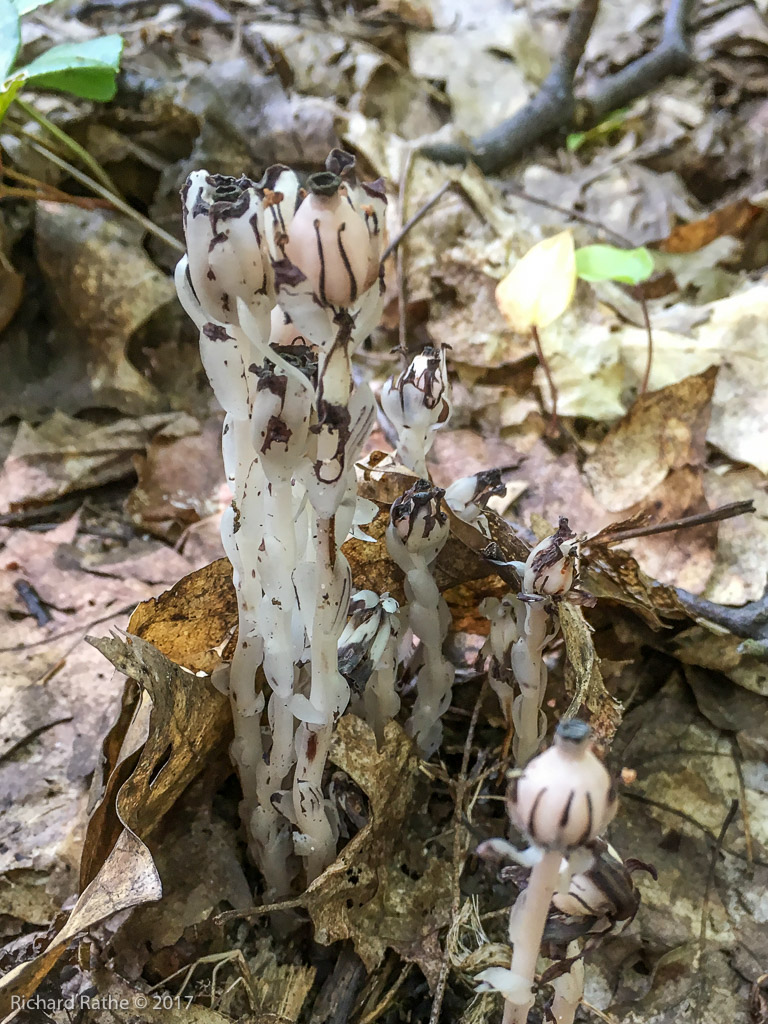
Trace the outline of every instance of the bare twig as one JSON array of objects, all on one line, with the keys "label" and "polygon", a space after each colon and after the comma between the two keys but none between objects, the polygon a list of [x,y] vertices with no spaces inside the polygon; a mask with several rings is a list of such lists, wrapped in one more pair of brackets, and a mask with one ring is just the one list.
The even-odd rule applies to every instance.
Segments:
[{"label": "bare twig", "polygon": [[694,0],[672,0],[665,19],[661,39],[657,47],[608,78],[583,99],[577,99],[574,92],[574,78],[588,40],[597,11],[599,0],[581,0],[572,13],[567,26],[565,42],[556,63],[537,94],[517,113],[472,141],[469,148],[456,144],[430,143],[421,148],[422,154],[434,160],[450,163],[464,163],[472,159],[486,175],[498,172],[526,153],[532,146],[551,133],[562,130],[587,128],[602,121],[606,115],[645,94],[668,77],[685,73],[693,62],[687,30]]},{"label": "bare twig", "polygon": [[720,521],[756,511],[753,500],[745,500],[724,505],[712,510],[660,523],[628,528],[624,530],[613,532],[608,528],[589,540],[587,544],[599,537],[602,544],[611,545],[635,538],[644,536],[655,535],[680,529],[685,529]]},{"label": "bare twig", "polygon": [[545,375],[548,384],[552,404],[551,421],[552,426],[557,425],[557,415],[558,393],[550,368],[543,351],[539,334],[536,326],[531,326],[531,333],[538,361]]},{"label": "bare twig", "polygon": [[696,596],[680,588],[676,588],[677,595],[686,611],[694,617],[705,619],[728,630],[735,635],[757,642],[764,648],[768,646],[768,589],[760,599],[748,603],[740,607],[731,607],[718,604]]},{"label": "bare twig", "polygon": [[145,230],[154,235],[177,252],[185,252],[185,247],[182,243],[131,206],[117,196],[111,193],[91,177],[85,174],[54,153],[36,143],[32,143],[32,148],[41,155],[65,171],[96,194],[109,201],[115,208],[140,224]]},{"label": "bare twig", "polygon": [[449,178],[426,201],[411,217],[400,229],[393,239],[392,239],[382,255],[382,262],[388,258],[398,247],[405,236],[433,207],[451,187],[453,183]]},{"label": "bare twig", "polygon": [[705,954],[707,918],[709,907],[709,900],[715,874],[718,859],[722,850],[726,834],[737,813],[739,805],[738,800],[733,799],[723,822],[712,852],[709,869],[707,876],[701,910],[698,943],[697,962],[699,978],[699,985],[696,1000],[696,1008],[694,1018],[698,1023],[701,1019],[700,1012],[706,977],[702,962]]}]

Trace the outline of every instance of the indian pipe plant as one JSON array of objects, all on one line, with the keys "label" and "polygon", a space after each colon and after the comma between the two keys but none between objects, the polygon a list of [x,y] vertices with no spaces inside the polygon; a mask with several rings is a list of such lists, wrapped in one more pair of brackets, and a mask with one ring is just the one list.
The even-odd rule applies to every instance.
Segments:
[{"label": "indian pipe plant", "polygon": [[[334,727],[348,709],[367,720],[381,743],[386,722],[402,714],[406,729],[425,758],[441,747],[443,717],[451,702],[455,670],[442,649],[451,618],[435,579],[434,565],[449,535],[449,510],[490,539],[486,504],[505,489],[498,470],[456,481],[446,492],[432,485],[426,461],[436,430],[449,419],[450,401],[445,350],[428,347],[382,389],[382,408],[397,433],[397,460],[414,474],[412,485],[392,503],[385,541],[389,557],[403,572],[406,602],[402,609],[390,595],[354,589],[342,543],[355,527],[371,520],[370,503],[358,497],[355,467],[377,412],[370,386],[352,376],[351,355],[380,321],[386,197],[383,182],[359,183],[352,155],[334,149],[324,171],[308,176],[303,188],[296,173],[285,166],[270,167],[259,182],[196,171],[181,192],[187,251],[175,271],[180,301],[199,330],[202,363],[225,415],[221,449],[233,503],[222,518],[222,541],[232,566],[238,606],[238,640],[227,674],[235,734],[231,752],[242,786],[241,811],[250,853],[262,874],[268,902],[317,877],[335,858],[339,831],[336,811],[326,792],[324,774]],[[510,917],[511,967],[486,970],[480,981],[504,994],[504,1023],[524,1022],[534,999],[535,971],[548,916],[596,860],[595,841],[616,810],[615,796],[606,770],[591,749],[588,726],[575,720],[559,724],[553,746],[536,757],[548,729],[542,706],[546,681],[544,651],[557,632],[556,602],[577,598],[578,540],[563,518],[556,532],[535,547],[525,562],[513,563],[521,588],[482,606],[490,622],[489,675],[513,738],[513,753],[522,770],[510,789],[508,807],[512,824],[531,844],[523,854],[505,839],[483,845],[531,871]],[[582,991],[578,950],[554,980],[556,1020],[570,1021]],[[398,683],[405,661],[415,670],[415,699],[401,700]]]}]

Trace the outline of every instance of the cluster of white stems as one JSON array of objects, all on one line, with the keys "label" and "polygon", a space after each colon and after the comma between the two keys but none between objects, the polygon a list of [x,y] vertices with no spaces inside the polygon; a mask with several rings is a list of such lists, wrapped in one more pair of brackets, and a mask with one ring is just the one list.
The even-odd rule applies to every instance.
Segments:
[{"label": "cluster of white stems", "polygon": [[[236,734],[231,750],[243,790],[242,814],[252,855],[265,877],[267,899],[288,893],[302,857],[310,881],[334,859],[338,830],[334,809],[323,793],[323,776],[334,725],[349,706],[368,720],[381,741],[385,722],[399,712],[397,642],[419,640],[422,659],[416,705],[409,728],[425,754],[435,749],[440,739],[439,719],[449,704],[453,672],[441,651],[449,617],[428,569],[448,536],[439,492],[430,492],[431,514],[419,496],[412,515],[395,513],[386,544],[405,574],[409,603],[402,629],[394,599],[365,590],[353,596],[350,568],[340,548],[353,527],[370,519],[357,495],[355,465],[376,413],[370,387],[352,382],[351,354],[380,320],[383,290],[381,267],[386,199],[382,183],[360,184],[351,155],[334,149],[323,172],[310,176],[303,189],[295,172],[283,166],[270,167],[259,182],[196,171],[189,177],[182,194],[187,253],[176,269],[176,283],[181,302],[199,330],[202,363],[225,416],[222,444],[225,471],[234,500],[222,519],[222,541],[232,565],[239,611],[238,640],[227,678]],[[384,406],[399,432],[402,461],[423,474],[434,428],[446,421],[449,411],[444,353],[425,350],[398,379],[385,386]]]},{"label": "cluster of white stems", "polygon": [[323,172],[310,177],[304,190],[293,170],[272,166],[258,183],[195,171],[182,190],[187,253],[176,269],[177,288],[184,307],[199,329],[202,361],[217,398],[226,413],[222,444],[226,474],[234,499],[222,522],[222,540],[232,565],[239,610],[239,635],[228,679],[236,732],[232,752],[243,788],[243,814],[251,850],[266,879],[269,897],[288,892],[300,854],[312,879],[334,858],[337,826],[321,785],[333,726],[350,701],[350,688],[338,665],[338,643],[347,624],[351,587],[350,568],[340,549],[354,521],[356,505],[355,463],[376,413],[370,388],[352,384],[350,356],[377,323],[381,312],[380,268],[386,203],[382,183],[358,184],[350,155],[333,150]]}]

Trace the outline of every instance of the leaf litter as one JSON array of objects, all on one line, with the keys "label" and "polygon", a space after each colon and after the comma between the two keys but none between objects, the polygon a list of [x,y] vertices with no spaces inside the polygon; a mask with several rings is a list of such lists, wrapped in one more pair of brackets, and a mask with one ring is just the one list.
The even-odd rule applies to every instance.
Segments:
[{"label": "leaf litter", "polygon": [[[412,348],[427,340],[450,344],[456,406],[451,431],[436,442],[431,470],[440,483],[494,466],[507,466],[507,528],[496,527],[508,561],[526,557],[540,521],[564,514],[586,539],[582,579],[597,606],[561,608],[562,640],[552,650],[548,703],[562,713],[574,697],[590,710],[615,766],[636,773],[610,837],[625,854],[655,864],[660,880],[638,879],[644,902],[636,919],[588,958],[586,1000],[609,1019],[634,1024],[686,1020],[746,1023],[765,961],[767,675],[760,641],[708,620],[706,600],[734,608],[761,599],[766,585],[765,222],[758,123],[765,40],[758,15],[746,5],[710,19],[694,38],[699,64],[584,139],[577,150],[539,144],[522,164],[489,181],[474,168],[447,169],[407,153],[419,139],[449,124],[474,134],[520,107],[543,79],[560,43],[565,9],[467,11],[466,5],[425,3],[336,11],[329,22],[302,10],[299,31],[269,6],[234,37],[226,18],[201,9],[195,24],[174,8],[128,37],[124,88],[109,108],[45,97],[47,113],[96,152],[131,202],[179,237],[177,187],[193,166],[234,174],[277,161],[313,168],[338,137],[389,181],[393,232],[450,179],[450,188],[401,243],[405,287],[388,271],[388,327],[364,355],[366,373],[380,383],[391,371],[399,317]],[[176,254],[114,211],[37,202],[33,218],[16,204],[2,210],[3,340],[10,357],[0,408],[15,437],[2,469],[2,688],[0,884],[2,999],[24,992],[178,993],[188,967],[196,970],[171,1010],[144,1010],[145,1020],[326,1020],[319,995],[335,964],[361,962],[346,1020],[428,1020],[452,918],[453,810],[467,721],[477,697],[476,658],[487,626],[476,605],[500,587],[480,555],[483,539],[457,525],[439,568],[457,630],[450,644],[461,673],[439,758],[423,766],[396,722],[381,747],[359,718],[342,718],[330,756],[354,816],[343,819],[347,841],[333,865],[280,914],[252,916],[260,885],[237,840],[237,789],[227,759],[227,706],[214,681],[236,632],[237,612],[228,563],[213,560],[217,516],[228,500],[218,459],[218,418],[168,275]],[[496,287],[525,252],[568,228],[578,247],[607,241],[649,246],[656,273],[644,286],[654,339],[648,392],[640,396],[648,343],[637,289],[580,282],[569,310],[542,330],[542,346],[559,394],[560,434],[552,435],[548,387],[525,330],[514,331],[495,305]],[[501,831],[499,710],[485,698],[470,762],[474,800],[460,819],[460,850]],[[585,88],[654,45],[658,10],[603,4],[582,71]],[[393,482],[373,474],[360,486],[381,508],[365,540],[346,544],[356,582],[401,594],[402,580],[382,541]],[[496,911],[515,894],[472,857],[462,858],[461,905],[476,897],[490,947],[505,947]],[[33,18],[29,40],[130,29],[133,13],[81,4],[66,25],[53,14]],[[754,500],[756,514],[669,533],[611,541],[633,526],[679,519],[737,500]],[[453,967],[442,1007],[459,1020],[496,1020],[494,997],[471,998],[470,976]],[[73,180],[12,131],[2,144],[17,165],[72,190]],[[85,634],[119,666],[114,675]]]}]

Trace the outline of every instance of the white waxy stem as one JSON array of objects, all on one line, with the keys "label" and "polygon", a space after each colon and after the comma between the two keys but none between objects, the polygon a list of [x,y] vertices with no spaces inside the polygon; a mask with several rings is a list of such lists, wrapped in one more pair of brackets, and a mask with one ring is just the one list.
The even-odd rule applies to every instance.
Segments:
[{"label": "white waxy stem", "polygon": [[580,947],[578,941],[572,941],[567,948],[567,957],[576,958],[568,971],[554,979],[552,983],[554,994],[552,1004],[550,1008],[555,1024],[573,1024],[576,1014],[584,993],[585,971],[583,959],[579,957]]},{"label": "white waxy stem", "polygon": [[427,477],[426,458],[434,440],[434,431],[447,422],[450,414],[449,387],[447,378],[445,348],[437,350],[427,345],[421,355],[417,356],[403,374],[386,382],[381,393],[381,402],[384,412],[395,428],[398,436],[397,453],[402,462],[410,469],[422,476]]},{"label": "white waxy stem", "polygon": [[518,778],[512,781],[508,797],[508,811],[511,819],[542,852],[542,858],[533,866],[527,887],[518,898],[510,914],[510,939],[514,945],[510,971],[515,977],[525,979],[528,984],[506,997],[503,1024],[526,1024],[529,1010],[534,1002],[533,982],[544,928],[551,903],[556,891],[570,882],[568,871],[562,872],[561,857],[592,841],[611,820],[617,808],[615,792],[608,772],[591,750],[589,728],[583,721],[569,720],[558,725],[553,746],[530,762]]},{"label": "white waxy stem", "polygon": [[[539,543],[531,552],[525,563],[513,563],[523,583],[519,597],[508,593],[501,603],[489,601],[484,606],[491,621],[491,632],[486,649],[492,654],[489,681],[500,700],[507,725],[514,725],[513,750],[517,766],[524,764],[537,753],[546,732],[546,718],[541,709],[546,690],[547,674],[543,651],[558,633],[559,621],[552,613],[554,600],[565,598],[577,579],[578,545],[576,536],[569,528],[567,519],[561,518],[557,532]],[[510,675],[520,690],[514,697],[510,684]]]},{"label": "white waxy stem", "polygon": [[450,615],[432,574],[430,567],[449,537],[447,517],[441,508],[442,490],[433,488],[426,480],[420,480],[391,505],[391,519],[386,536],[387,551],[405,574],[405,588],[407,600],[407,625],[421,642],[424,663],[417,677],[417,698],[406,729],[415,739],[423,756],[428,756],[438,748],[442,735],[441,718],[450,705],[454,673],[453,667],[443,654],[442,647],[450,621]]},{"label": "white waxy stem", "polygon": [[[177,267],[177,286],[182,304],[201,332],[201,357],[217,398],[227,413],[221,446],[234,505],[222,519],[222,541],[232,564],[239,611],[239,638],[228,678],[235,725],[233,752],[244,792],[243,813],[251,851],[264,874],[270,899],[289,890],[293,848],[305,858],[310,879],[334,859],[336,835],[322,791],[322,778],[333,726],[347,705],[350,688],[338,669],[337,642],[345,623],[352,579],[340,547],[356,513],[354,463],[376,413],[369,387],[352,388],[350,351],[375,325],[381,314],[380,257],[382,253],[385,197],[381,185],[357,185],[352,156],[333,150],[324,173],[309,179],[309,193],[300,190],[297,175],[283,165],[269,168],[260,183],[195,171],[182,191],[187,254]],[[394,668],[378,633],[371,644],[381,662],[379,704],[385,716],[394,702]],[[319,368],[312,362],[322,352]]]}]

